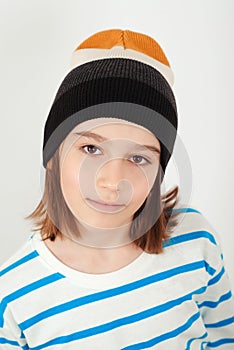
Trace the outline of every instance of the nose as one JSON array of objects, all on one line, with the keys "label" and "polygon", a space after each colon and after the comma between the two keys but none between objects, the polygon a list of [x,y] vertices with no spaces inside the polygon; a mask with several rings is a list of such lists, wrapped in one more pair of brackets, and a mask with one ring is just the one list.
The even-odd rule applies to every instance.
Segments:
[{"label": "nose", "polygon": [[124,168],[124,164],[125,160],[123,159],[113,159],[115,160],[111,160],[105,164],[101,167],[97,174],[97,178],[96,179],[98,187],[107,188],[114,192],[118,191],[119,189],[119,181],[124,180],[126,176]]}]

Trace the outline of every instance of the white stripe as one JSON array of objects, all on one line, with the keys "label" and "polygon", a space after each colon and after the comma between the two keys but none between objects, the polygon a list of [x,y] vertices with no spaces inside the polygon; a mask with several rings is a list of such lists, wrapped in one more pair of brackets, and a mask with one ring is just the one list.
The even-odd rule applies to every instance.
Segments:
[{"label": "white stripe", "polygon": [[76,67],[91,61],[109,58],[124,58],[133,59],[138,61],[149,65],[158,70],[164,77],[172,88],[174,83],[174,76],[171,68],[157,60],[152,58],[147,55],[132,49],[125,49],[121,46],[116,46],[110,49],[98,49],[94,48],[84,49],[80,49],[73,52],[70,64],[70,68],[73,69]]}]

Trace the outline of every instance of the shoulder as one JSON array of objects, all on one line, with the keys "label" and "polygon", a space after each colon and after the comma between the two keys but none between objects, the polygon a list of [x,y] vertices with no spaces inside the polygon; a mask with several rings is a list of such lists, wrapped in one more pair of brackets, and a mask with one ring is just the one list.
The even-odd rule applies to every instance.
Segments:
[{"label": "shoulder", "polygon": [[4,275],[7,271],[14,267],[17,263],[18,262],[23,258],[25,259],[31,252],[32,254],[32,250],[30,246],[31,235],[25,243],[24,241],[24,244],[16,250],[14,254],[13,254],[4,262],[0,265],[0,276]]},{"label": "shoulder", "polygon": [[35,276],[36,272],[34,269],[36,265],[36,259],[39,255],[37,251],[32,248],[31,241],[31,235],[28,240],[12,255],[3,263],[0,266],[0,300],[7,294],[11,293],[15,290],[16,284],[20,284],[25,282],[28,277],[29,280],[31,276]]},{"label": "shoulder", "polygon": [[207,218],[201,211],[194,207],[188,207],[181,205],[180,207],[172,210],[172,214],[173,213],[177,214],[177,224],[174,229],[171,235],[172,239],[174,236],[175,238],[179,236],[188,239],[195,240],[200,238],[204,239],[208,239],[211,243],[215,244],[219,244],[220,238],[218,233],[215,229],[211,224]]},{"label": "shoulder", "polygon": [[180,205],[180,207],[174,209],[171,211],[177,214],[177,224],[170,235],[169,240],[165,242],[164,246],[170,250],[180,252],[183,257],[187,260],[191,259],[192,260],[203,261],[208,266],[212,266],[216,270],[222,265],[222,255],[220,243],[220,238],[219,234],[211,224],[205,215],[197,208]]},{"label": "shoulder", "polygon": [[27,241],[25,241],[23,245],[16,250],[9,258],[0,265],[0,276],[3,276],[8,271],[12,269],[21,263],[23,258],[23,261],[30,259],[35,253],[33,255],[32,249],[30,244],[31,238],[33,236],[30,236]]}]

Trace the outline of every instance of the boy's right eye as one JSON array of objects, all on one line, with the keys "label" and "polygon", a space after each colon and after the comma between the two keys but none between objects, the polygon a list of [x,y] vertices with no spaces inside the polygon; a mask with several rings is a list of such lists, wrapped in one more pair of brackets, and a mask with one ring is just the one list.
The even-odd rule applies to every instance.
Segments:
[{"label": "boy's right eye", "polygon": [[[91,144],[89,145],[85,145],[80,147],[80,148],[82,151],[83,152],[87,154],[94,154],[95,152],[95,148],[96,150],[99,149],[97,146]],[[89,149],[91,149],[91,152],[87,151],[89,152],[84,151],[86,147]]]}]

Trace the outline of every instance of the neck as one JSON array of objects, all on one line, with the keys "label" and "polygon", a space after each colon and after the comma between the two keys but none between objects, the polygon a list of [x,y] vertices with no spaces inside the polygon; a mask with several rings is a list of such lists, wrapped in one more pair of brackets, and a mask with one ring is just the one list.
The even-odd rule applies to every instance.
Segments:
[{"label": "neck", "polygon": [[68,230],[63,229],[62,231],[63,235],[71,241],[79,244],[88,248],[96,249],[100,250],[101,249],[114,249],[118,248],[122,246],[131,245],[132,242],[129,235],[131,226],[131,222],[124,225],[120,227],[114,228],[102,228],[90,226],[83,222],[79,221],[77,224],[79,235],[76,235]]}]

